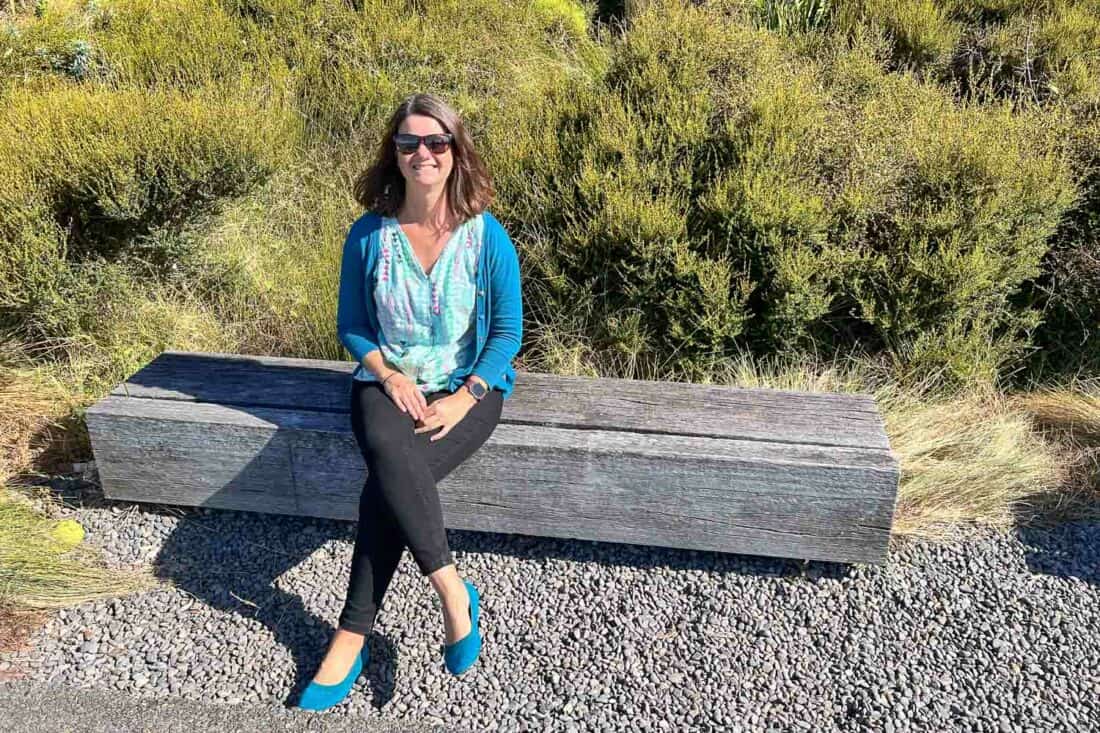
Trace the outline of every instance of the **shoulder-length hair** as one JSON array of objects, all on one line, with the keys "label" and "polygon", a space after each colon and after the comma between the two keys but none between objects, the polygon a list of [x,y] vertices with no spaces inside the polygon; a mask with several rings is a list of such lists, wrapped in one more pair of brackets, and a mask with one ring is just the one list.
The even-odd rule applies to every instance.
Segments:
[{"label": "shoulder-length hair", "polygon": [[404,200],[406,185],[397,163],[394,137],[402,121],[411,114],[425,115],[436,119],[445,131],[453,135],[452,148],[454,163],[446,185],[449,213],[454,221],[464,221],[484,211],[492,201],[494,193],[491,179],[458,113],[440,98],[430,94],[414,94],[401,102],[390,118],[377,150],[377,156],[372,165],[358,176],[354,184],[354,197],[367,210],[387,216],[395,216]]}]

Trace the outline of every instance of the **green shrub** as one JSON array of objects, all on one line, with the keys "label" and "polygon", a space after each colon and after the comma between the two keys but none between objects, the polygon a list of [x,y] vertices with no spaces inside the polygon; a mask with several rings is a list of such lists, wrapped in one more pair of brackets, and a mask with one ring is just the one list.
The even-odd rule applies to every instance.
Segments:
[{"label": "green shrub", "polygon": [[523,122],[508,110],[526,107],[552,89],[567,85],[573,77],[584,77],[599,71],[603,56],[581,26],[586,13],[569,0],[543,1],[534,6],[490,0],[450,0],[415,5],[399,3],[366,3],[356,12],[341,2],[318,3],[283,33],[299,40],[292,51],[297,80],[297,103],[313,138],[322,144],[349,139],[359,130],[378,130],[402,96],[428,89],[449,99],[466,115],[475,131],[487,128],[494,120],[506,125]]},{"label": "green shrub", "polygon": [[909,68],[919,71],[936,71],[950,62],[963,30],[962,26],[951,18],[945,4],[936,0],[839,0],[833,14],[838,28],[850,35],[857,26],[868,26],[874,30],[886,33],[893,41],[893,68]]},{"label": "green shrub", "polygon": [[1082,372],[1100,374],[1100,118],[1076,126],[1069,137],[1075,149],[1076,175],[1080,181],[1078,198],[1060,222],[1058,230],[1052,238],[1052,247],[1043,261],[1042,275],[1025,288],[1026,304],[1042,313],[1043,322],[1033,335],[1032,372],[1039,374]]},{"label": "green shrub", "polygon": [[[996,14],[996,22],[978,23],[968,26],[948,78],[960,82],[967,93],[985,99],[1002,97],[1046,100],[1053,98],[1094,101],[1100,100],[1100,60],[1096,52],[1100,29],[1100,4],[1093,2],[1052,2]],[[965,17],[966,5],[962,3],[956,12]]]},{"label": "green shrub", "polygon": [[1039,275],[1039,267],[1060,218],[1074,198],[1073,180],[1057,134],[1066,128],[1056,118],[1036,112],[1013,114],[1007,106],[958,108],[927,98],[909,122],[901,163],[890,186],[893,196],[888,210],[870,220],[860,243],[861,256],[856,270],[847,275],[863,313],[893,344],[902,339],[915,343],[917,363],[946,366],[957,376],[991,380],[1002,365],[1014,362],[1027,342],[1027,331],[1037,325],[1038,313],[1015,307],[1010,300],[1024,282]]},{"label": "green shrub", "polygon": [[959,0],[906,0],[897,3],[878,0],[840,0],[832,15],[839,31],[850,36],[866,29],[883,32],[890,41],[894,67],[911,67],[965,95],[988,100],[1000,98],[1046,99],[1052,97],[1096,103],[1100,98],[1100,56],[1096,53],[1100,31],[1100,4],[1095,0],[990,0],[976,3]]},{"label": "green shrub", "polygon": [[294,130],[292,122],[279,115],[267,115],[245,100],[191,97],[175,92],[117,92],[47,81],[13,88],[6,96],[0,122],[9,134],[0,139],[0,168],[8,173],[7,185],[0,190],[0,269],[5,275],[0,286],[0,306],[5,324],[24,319],[34,320],[38,337],[65,335],[73,320],[63,314],[55,319],[30,303],[53,302],[41,291],[64,270],[64,263],[101,259],[115,262],[141,256],[155,266],[168,266],[172,251],[157,252],[156,241],[170,242],[162,233],[209,209],[219,198],[241,192],[278,166]]},{"label": "green shrub", "polygon": [[573,0],[533,0],[532,8],[541,18],[544,25],[547,29],[556,29],[574,39],[583,39],[587,33],[588,25],[588,18],[585,8]]},{"label": "green shrub", "polygon": [[111,4],[95,15],[96,38],[102,51],[111,81],[120,88],[174,88],[184,90],[222,84],[259,71],[274,85],[285,76],[286,70],[278,65],[279,57],[266,48],[264,35],[253,31],[248,25],[240,24],[214,0],[112,0]]},{"label": "green shrub", "polygon": [[35,77],[57,75],[83,80],[97,74],[102,63],[99,51],[78,19],[70,15],[45,12],[41,18],[31,23],[6,22],[0,29],[0,88]]},{"label": "green shrub", "polygon": [[568,213],[547,223],[557,235],[556,265],[544,268],[561,272],[560,297],[590,299],[592,339],[600,346],[629,353],[675,353],[672,364],[687,365],[699,352],[720,349],[739,333],[747,316],[742,296],[750,284],[711,241],[694,233],[695,187],[710,174],[715,161],[709,140],[710,120],[719,113],[717,93],[725,79],[710,76],[715,67],[728,61],[733,75],[762,69],[761,59],[746,49],[744,59],[726,59],[739,42],[769,44],[766,37],[745,27],[736,30],[699,9],[670,3],[645,9],[632,19],[630,31],[615,46],[604,89],[578,99],[568,119],[561,126],[563,155],[578,166],[571,188],[561,186],[559,207]]},{"label": "green shrub", "polygon": [[[919,369],[941,369],[956,380],[989,379],[1021,353],[1038,314],[1009,302],[1022,283],[1036,276],[1050,236],[1073,197],[1073,185],[1054,116],[956,104],[948,93],[875,67],[873,43],[851,52],[826,53],[818,66],[793,53],[769,33],[753,31],[705,8],[669,1],[650,5],[632,19],[631,28],[615,48],[604,88],[551,102],[566,117],[545,127],[549,154],[527,157],[527,170],[547,168],[547,177],[532,173],[541,206],[518,206],[535,241],[530,269],[550,284],[538,290],[538,313],[588,312],[588,333],[597,347],[670,359],[680,370],[741,346],[757,352],[862,346],[906,350]],[[576,176],[562,174],[575,164]]]}]

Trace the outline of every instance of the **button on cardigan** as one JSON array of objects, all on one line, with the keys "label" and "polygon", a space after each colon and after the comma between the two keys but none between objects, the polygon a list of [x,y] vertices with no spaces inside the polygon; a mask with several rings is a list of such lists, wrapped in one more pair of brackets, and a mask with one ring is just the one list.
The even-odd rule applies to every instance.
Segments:
[{"label": "button on cardigan", "polygon": [[[500,388],[507,399],[514,386],[515,372],[511,362],[519,351],[522,337],[522,301],[518,257],[514,246],[504,228],[489,211],[481,213],[483,237],[475,275],[477,287],[475,299],[474,354],[472,364],[458,365],[447,380],[446,390],[455,392],[470,374],[480,377],[492,388]],[[343,246],[337,310],[337,330],[339,339],[357,363],[351,378],[370,381],[376,378],[362,363],[364,356],[374,350],[381,350],[386,336],[381,326],[374,296],[374,284],[382,254],[383,216],[368,211],[352,224]]]}]

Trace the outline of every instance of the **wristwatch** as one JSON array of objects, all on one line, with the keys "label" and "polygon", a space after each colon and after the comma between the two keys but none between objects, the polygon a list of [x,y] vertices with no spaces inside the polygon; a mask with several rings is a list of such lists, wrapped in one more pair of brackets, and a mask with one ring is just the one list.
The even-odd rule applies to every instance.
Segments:
[{"label": "wristwatch", "polygon": [[472,394],[477,401],[480,401],[489,392],[479,381],[471,380],[464,383],[464,385],[468,391]]}]

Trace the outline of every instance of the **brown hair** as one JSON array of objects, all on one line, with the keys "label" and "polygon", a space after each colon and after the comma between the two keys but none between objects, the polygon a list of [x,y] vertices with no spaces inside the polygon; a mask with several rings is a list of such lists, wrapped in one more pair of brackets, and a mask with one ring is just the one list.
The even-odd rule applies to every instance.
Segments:
[{"label": "brown hair", "polygon": [[375,162],[357,177],[353,190],[355,199],[366,209],[386,216],[395,216],[405,197],[405,180],[398,167],[393,139],[402,121],[411,114],[425,115],[436,119],[445,131],[453,135],[452,150],[454,163],[446,185],[449,214],[454,221],[464,221],[484,211],[492,201],[494,192],[491,179],[458,113],[443,100],[431,94],[414,94],[403,100],[391,116],[380,143]]}]

